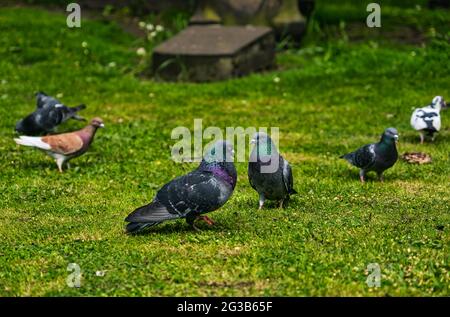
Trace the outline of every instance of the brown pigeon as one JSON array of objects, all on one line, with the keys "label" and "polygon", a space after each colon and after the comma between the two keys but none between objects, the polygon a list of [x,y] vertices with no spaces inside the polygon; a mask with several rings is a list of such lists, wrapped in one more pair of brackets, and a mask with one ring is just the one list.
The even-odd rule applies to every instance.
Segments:
[{"label": "brown pigeon", "polygon": [[87,151],[94,138],[97,128],[103,128],[104,126],[102,119],[98,118],[94,118],[89,125],[80,130],[68,133],[59,134],[40,137],[21,136],[14,139],[16,143],[21,145],[35,147],[44,151],[50,156],[54,158],[60,172],[62,172],[62,167],[65,162],[73,158],[81,155]]}]

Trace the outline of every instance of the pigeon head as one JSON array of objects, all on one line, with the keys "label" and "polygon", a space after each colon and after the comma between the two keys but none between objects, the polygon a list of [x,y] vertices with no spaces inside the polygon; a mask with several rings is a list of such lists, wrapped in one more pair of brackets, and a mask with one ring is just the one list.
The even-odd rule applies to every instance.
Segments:
[{"label": "pigeon head", "polygon": [[35,93],[35,97],[37,97],[44,96],[44,97],[48,96],[46,93],[42,91],[39,91]]},{"label": "pigeon head", "polygon": [[45,92],[39,91],[35,93],[35,97],[37,101],[38,107],[39,108],[43,106],[46,102],[52,99],[52,97],[49,97]]},{"label": "pigeon head", "polygon": [[270,137],[267,133],[263,132],[259,132],[255,133],[252,140],[251,141],[252,144],[256,144],[259,143],[263,144],[264,143],[271,142],[271,138]]},{"label": "pigeon head", "polygon": [[35,134],[39,134],[41,131],[40,127],[36,125],[35,120],[38,116],[36,116],[28,115],[28,116],[20,120],[16,123],[15,129],[18,133],[23,134],[30,134],[34,135]]},{"label": "pigeon head", "polygon": [[397,142],[399,137],[398,132],[396,128],[387,128],[384,132],[381,139],[382,142],[394,143]]},{"label": "pigeon head", "polygon": [[210,147],[209,147],[204,156],[204,160],[209,163],[216,162],[233,162],[234,158],[234,152],[233,145],[229,142],[225,140],[220,140],[216,142]]},{"label": "pigeon head", "polygon": [[102,119],[98,117],[96,117],[92,119],[90,124],[95,127],[98,128],[104,128],[104,124]]},{"label": "pigeon head", "polygon": [[442,109],[447,108],[447,105],[443,97],[441,96],[437,96],[433,98],[431,106],[434,108],[439,109],[439,110]]},{"label": "pigeon head", "polygon": [[256,144],[257,149],[259,155],[271,155],[274,151],[274,153],[277,151],[274,143],[270,137],[269,135],[264,132],[256,132],[251,142],[251,144]]}]

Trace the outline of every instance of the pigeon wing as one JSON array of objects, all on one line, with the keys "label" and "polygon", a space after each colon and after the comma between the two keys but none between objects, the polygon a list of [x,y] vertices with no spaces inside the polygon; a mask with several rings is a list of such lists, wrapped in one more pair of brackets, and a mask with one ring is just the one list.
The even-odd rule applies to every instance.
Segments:
[{"label": "pigeon wing", "polygon": [[175,179],[163,187],[157,194],[157,199],[162,203],[172,212],[184,217],[189,213],[201,213],[214,210],[219,207],[219,198],[221,195],[220,189],[216,185],[217,181],[212,173],[207,171],[195,171]]},{"label": "pigeon wing", "polygon": [[440,130],[441,124],[440,116],[439,112],[434,109],[429,107],[422,108],[416,109],[413,113],[411,117],[411,125],[414,129],[418,131],[426,129],[434,129],[438,131]]},{"label": "pigeon wing", "polygon": [[351,153],[342,156],[342,158],[346,159],[348,162],[357,167],[362,168],[367,168],[371,166],[371,165],[375,163],[376,156],[375,149],[375,144],[369,144],[362,147]]},{"label": "pigeon wing", "polygon": [[63,114],[60,109],[61,108],[49,107],[38,109],[35,113],[36,120],[40,126],[42,126],[45,130],[46,131],[50,131],[53,129],[62,122],[63,118]]},{"label": "pigeon wing", "polygon": [[215,201],[210,198],[221,194],[211,186],[211,181],[214,176],[212,173],[204,172],[194,172],[181,176],[164,185],[158,192],[153,202],[145,206],[139,208],[132,212],[125,220],[126,222],[155,223],[167,220],[186,217],[190,213],[198,213],[208,211],[213,207]]},{"label": "pigeon wing", "polygon": [[50,145],[52,152],[60,154],[67,155],[75,153],[83,148],[84,143],[80,136],[74,133],[63,133],[65,134],[54,135],[50,135],[42,137],[42,141]]},{"label": "pigeon wing", "polygon": [[283,181],[287,191],[290,194],[296,193],[296,192],[293,188],[293,179],[292,170],[287,160],[285,160],[280,154],[280,160],[282,163],[282,171]]},{"label": "pigeon wing", "polygon": [[259,169],[258,164],[258,162],[249,162],[248,169],[248,176],[249,182],[251,186],[253,189],[257,190],[257,189],[253,181],[253,175],[257,173],[258,173]]}]

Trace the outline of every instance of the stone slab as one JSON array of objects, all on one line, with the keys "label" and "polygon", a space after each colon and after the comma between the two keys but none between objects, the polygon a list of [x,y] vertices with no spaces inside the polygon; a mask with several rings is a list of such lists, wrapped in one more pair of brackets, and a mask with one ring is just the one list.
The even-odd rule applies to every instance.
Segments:
[{"label": "stone slab", "polygon": [[267,69],[273,65],[275,53],[275,40],[271,29],[267,27],[244,26],[194,25],[187,28],[172,38],[156,47],[153,53],[153,69],[156,76],[165,80],[212,81],[242,76],[258,70]]},{"label": "stone slab", "polygon": [[225,26],[215,25],[203,26],[195,25],[185,29],[167,41],[155,48],[154,52],[161,54],[207,56],[230,56],[235,54],[240,50],[261,38],[271,33],[271,29],[267,27],[257,27]]}]

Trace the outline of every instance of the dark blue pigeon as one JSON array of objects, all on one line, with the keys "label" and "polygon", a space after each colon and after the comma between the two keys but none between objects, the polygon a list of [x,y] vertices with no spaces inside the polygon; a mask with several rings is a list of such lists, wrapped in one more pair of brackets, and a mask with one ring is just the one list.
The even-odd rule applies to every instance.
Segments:
[{"label": "dark blue pigeon", "polygon": [[85,108],[84,104],[74,107],[67,107],[58,100],[42,92],[36,93],[36,110],[21,120],[17,122],[15,130],[21,134],[32,135],[36,135],[44,133],[51,132],[55,127],[71,118],[77,120],[84,121],[85,119],[77,114],[79,111]]},{"label": "dark blue pigeon", "polygon": [[208,150],[198,168],[187,174],[174,179],[165,185],[159,190],[151,203],[135,210],[124,220],[129,223],[126,227],[127,233],[134,233],[142,231],[144,228],[153,226],[165,221],[174,219],[185,218],[188,224],[198,231],[195,222],[198,218],[211,225],[215,223],[203,214],[216,210],[225,204],[232,194],[236,184],[237,179],[237,175],[233,160],[234,151],[232,145],[226,141],[218,141]]},{"label": "dark blue pigeon", "polygon": [[398,139],[398,131],[394,128],[389,128],[384,131],[381,140],[377,143],[369,144],[362,147],[353,152],[344,155],[339,158],[347,159],[346,160],[353,165],[360,168],[360,179],[364,184],[367,172],[372,171],[376,172],[380,181],[383,181],[383,172],[394,165],[398,158],[398,154],[396,146]]},{"label": "dark blue pigeon", "polygon": [[275,144],[269,136],[265,133],[259,131],[251,142],[256,145],[251,152],[248,168],[248,175],[250,184],[259,193],[259,209],[263,209],[262,208],[266,199],[279,201],[281,209],[284,203],[289,201],[290,195],[298,193],[293,188],[293,177],[291,168],[288,162],[279,154]]}]

